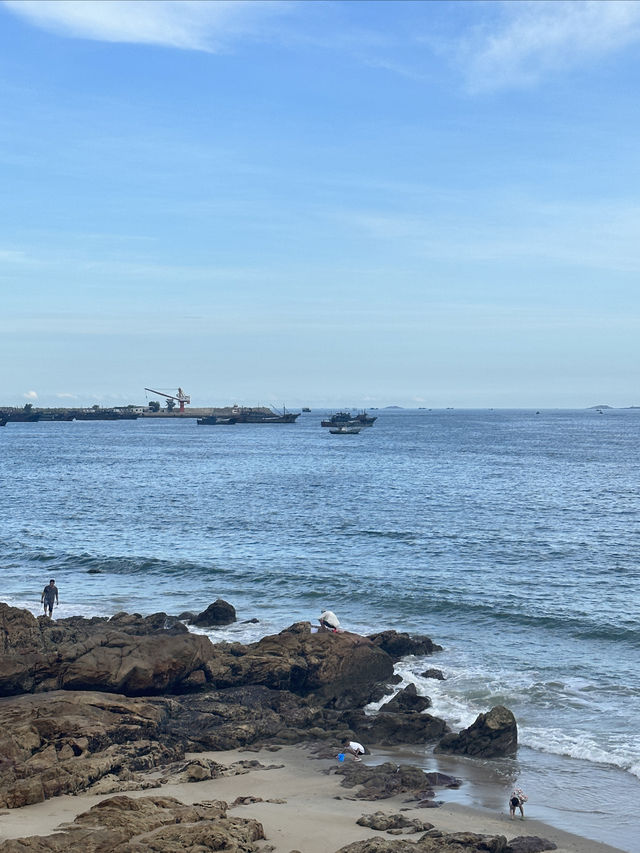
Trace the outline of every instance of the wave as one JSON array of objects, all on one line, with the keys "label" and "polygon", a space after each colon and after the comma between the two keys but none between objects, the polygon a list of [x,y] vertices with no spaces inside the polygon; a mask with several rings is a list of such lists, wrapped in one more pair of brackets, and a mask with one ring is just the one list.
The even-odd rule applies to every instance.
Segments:
[{"label": "wave", "polygon": [[535,728],[521,727],[519,731],[519,742],[522,746],[526,746],[541,752],[549,753],[602,765],[614,766],[640,778],[640,755],[630,755],[631,744],[621,744],[617,747],[607,747],[599,744],[589,735],[576,733],[568,734],[558,728]]}]

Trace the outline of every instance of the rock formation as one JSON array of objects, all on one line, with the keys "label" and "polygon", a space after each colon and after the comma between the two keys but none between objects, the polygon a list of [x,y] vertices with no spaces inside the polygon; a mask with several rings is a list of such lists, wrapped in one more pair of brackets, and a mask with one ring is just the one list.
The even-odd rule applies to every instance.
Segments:
[{"label": "rock formation", "polygon": [[496,706],[485,714],[480,714],[472,725],[458,734],[446,734],[439,742],[435,751],[442,753],[451,753],[488,758],[499,757],[512,754],[517,750],[517,726],[515,718],[512,712],[503,706]]},{"label": "rock formation", "polygon": [[100,803],[78,816],[72,824],[61,831],[46,837],[35,836],[6,841],[2,845],[2,853],[23,853],[27,851],[55,853],[144,853],[150,851],[184,851],[223,850],[227,853],[252,853],[260,848],[254,843],[265,838],[261,823],[255,820],[228,816],[226,803],[217,801],[188,806],[171,797],[156,796],[133,799],[126,796],[115,796]]}]

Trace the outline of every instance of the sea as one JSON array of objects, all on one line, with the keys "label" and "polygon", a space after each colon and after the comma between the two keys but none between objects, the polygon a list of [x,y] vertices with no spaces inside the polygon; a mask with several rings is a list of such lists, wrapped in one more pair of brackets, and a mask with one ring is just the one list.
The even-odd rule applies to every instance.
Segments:
[{"label": "sea", "polygon": [[[0,430],[0,551],[3,601],[39,614],[41,590],[54,577],[61,596],[55,616],[200,611],[219,596],[236,606],[238,622],[209,632],[213,640],[253,641],[303,619],[316,623],[322,609],[333,609],[345,629],[361,633],[391,629],[429,636],[445,649],[429,658],[407,658],[396,666],[401,677],[433,701],[430,711],[458,730],[495,705],[506,705],[517,716],[520,744],[517,757],[492,761],[436,758],[429,747],[406,748],[406,758],[428,769],[453,767],[464,783],[458,791],[443,791],[442,798],[505,814],[510,789],[517,782],[529,796],[525,815],[633,853],[638,850],[640,785],[640,408],[580,410],[434,410],[379,409],[375,424],[356,435],[333,435],[320,426],[323,410],[302,414],[295,425],[198,426],[195,419],[11,423]],[[422,676],[428,666],[442,669],[444,681]]]}]

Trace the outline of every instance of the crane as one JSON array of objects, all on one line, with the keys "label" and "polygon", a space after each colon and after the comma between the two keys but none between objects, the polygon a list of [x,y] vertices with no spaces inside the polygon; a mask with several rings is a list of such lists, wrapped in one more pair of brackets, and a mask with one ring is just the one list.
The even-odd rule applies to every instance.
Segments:
[{"label": "crane", "polygon": [[145,388],[144,390],[164,397],[168,399],[174,400],[179,403],[179,412],[184,414],[185,408],[184,410],[185,403],[190,404],[190,396],[188,395],[179,387],[175,396],[150,388]]}]

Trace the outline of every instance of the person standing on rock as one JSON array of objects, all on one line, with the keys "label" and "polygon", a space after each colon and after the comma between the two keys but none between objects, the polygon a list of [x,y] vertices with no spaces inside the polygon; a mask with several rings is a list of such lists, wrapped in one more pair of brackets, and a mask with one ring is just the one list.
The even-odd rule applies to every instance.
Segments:
[{"label": "person standing on rock", "polygon": [[320,629],[333,632],[339,632],[341,629],[339,621],[335,614],[329,610],[322,611],[319,619],[320,625]]},{"label": "person standing on rock", "polygon": [[41,604],[44,604],[44,614],[46,615],[48,610],[49,617],[51,618],[54,604],[58,605],[58,590],[55,584],[55,580],[51,579],[48,585],[44,587],[41,597]]},{"label": "person standing on rock", "polygon": [[511,795],[509,800],[510,818],[513,819],[515,815],[516,808],[520,808],[521,818],[524,821],[524,812],[523,808],[524,802],[526,802],[528,798],[524,793],[521,788],[515,788]]}]

